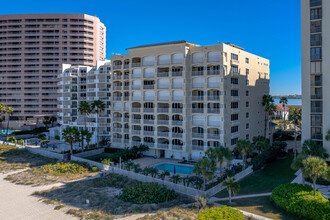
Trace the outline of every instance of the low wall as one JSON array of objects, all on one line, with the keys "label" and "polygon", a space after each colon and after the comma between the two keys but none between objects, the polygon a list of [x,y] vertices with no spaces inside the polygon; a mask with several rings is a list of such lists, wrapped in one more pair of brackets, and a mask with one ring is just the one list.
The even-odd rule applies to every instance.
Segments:
[{"label": "low wall", "polygon": [[25,149],[26,149],[31,153],[36,154],[47,157],[56,159],[63,160],[67,158],[66,154],[60,154],[53,152],[38,148],[25,147]]},{"label": "low wall", "polygon": [[71,155],[71,160],[74,161],[84,162],[88,163],[91,167],[95,166],[97,167],[101,170],[106,170],[106,171],[110,170],[110,166],[108,165],[107,165],[93,161],[81,158],[82,157],[72,156]]},{"label": "low wall", "polygon": [[99,148],[101,149],[92,150],[79,153],[73,155],[76,157],[87,157],[99,154],[104,153],[104,148]]}]

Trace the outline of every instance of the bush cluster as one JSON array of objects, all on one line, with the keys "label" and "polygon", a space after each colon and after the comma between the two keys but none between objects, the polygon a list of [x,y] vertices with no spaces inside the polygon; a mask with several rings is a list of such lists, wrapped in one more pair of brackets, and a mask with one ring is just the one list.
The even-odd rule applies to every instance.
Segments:
[{"label": "bush cluster", "polygon": [[89,172],[89,166],[87,163],[77,162],[58,162],[60,163],[53,164],[49,164],[39,168],[37,170],[42,172],[42,173],[58,176],[69,174],[83,174]]},{"label": "bush cluster", "polygon": [[15,135],[19,135],[32,134],[38,134],[49,131],[45,128],[47,127],[39,127],[37,128],[36,128],[32,130],[15,131],[11,134]]},{"label": "bush cluster", "polygon": [[273,190],[271,195],[271,199],[275,204],[289,213],[293,214],[297,216],[305,219],[318,220],[323,220],[330,219],[330,202],[323,197],[320,192],[317,192],[315,197],[313,194],[313,188],[307,185],[304,186],[296,183],[292,184],[283,184],[277,187]]},{"label": "bush cluster", "polygon": [[198,215],[197,220],[208,220],[212,219],[221,220],[244,220],[245,217],[243,213],[238,210],[232,208],[227,206],[223,206],[218,208],[213,208],[205,210]]},{"label": "bush cluster", "polygon": [[138,183],[124,189],[122,193],[119,198],[124,201],[133,203],[137,204],[156,203],[160,203],[170,201],[176,198],[178,196],[177,195],[173,190],[169,190],[165,188],[161,187],[160,187],[158,183]]},{"label": "bush cluster", "polygon": [[131,159],[135,159],[140,157],[140,154],[150,149],[146,146],[142,145],[139,146],[134,146],[130,148],[122,149],[105,148],[105,152],[107,153],[111,153],[111,155],[110,155],[103,161],[100,163],[108,164],[109,161],[117,163],[120,161],[120,157],[123,163],[124,162]]},{"label": "bush cluster", "polygon": [[282,156],[285,154],[285,150],[287,145],[286,143],[281,141],[276,141],[278,142],[274,142],[272,146],[270,146],[264,150],[257,156],[252,159],[253,170],[257,170],[259,169],[268,163],[272,162],[276,160],[278,156]]},{"label": "bush cluster", "polygon": [[285,131],[281,129],[279,129],[275,131],[273,135],[273,140],[276,141],[281,141],[294,140],[294,132],[292,131]]}]

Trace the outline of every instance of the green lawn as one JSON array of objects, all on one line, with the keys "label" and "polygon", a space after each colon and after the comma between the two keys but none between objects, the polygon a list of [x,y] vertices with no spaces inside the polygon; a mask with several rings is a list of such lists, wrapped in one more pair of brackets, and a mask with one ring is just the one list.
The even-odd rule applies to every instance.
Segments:
[{"label": "green lawn", "polygon": [[[263,169],[256,171],[250,175],[240,181],[239,180],[240,186],[240,190],[237,195],[244,195],[253,194],[266,193],[270,192],[277,186],[284,183],[288,183],[292,181],[295,177],[295,171],[290,168],[291,163],[293,159],[293,155],[289,155],[284,159],[279,159],[273,163],[269,164]],[[215,196],[219,198],[228,197],[228,194],[226,190],[223,190]]]},{"label": "green lawn", "polygon": [[86,159],[98,162],[100,162],[104,159],[108,158],[111,154],[109,153],[102,153],[100,154],[99,154],[91,156],[84,158]]},{"label": "green lawn", "polygon": [[276,220],[295,220],[299,219],[292,215],[285,213],[281,212],[281,211],[274,207],[270,200],[270,196],[266,196],[264,197],[258,197],[233,200],[231,204],[228,204],[228,202],[221,202],[221,204],[225,205],[229,205],[238,209],[252,213],[269,218]]}]

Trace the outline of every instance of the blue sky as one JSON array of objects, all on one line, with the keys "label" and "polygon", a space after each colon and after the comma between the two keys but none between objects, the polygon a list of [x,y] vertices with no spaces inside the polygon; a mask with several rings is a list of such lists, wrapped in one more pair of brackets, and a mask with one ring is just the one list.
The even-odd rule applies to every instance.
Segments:
[{"label": "blue sky", "polygon": [[66,1],[62,0],[50,1],[17,0],[15,1],[2,1],[0,14],[37,13],[84,13],[98,16],[107,27],[107,58],[110,58],[111,53],[128,53],[124,48],[145,44],[179,40],[185,40],[202,45],[216,44],[217,41],[233,43],[242,47],[247,51],[269,59],[271,63],[271,93],[275,95],[290,94],[301,94],[300,21],[300,0],[189,0],[170,0],[166,1],[148,0],[94,0]]}]

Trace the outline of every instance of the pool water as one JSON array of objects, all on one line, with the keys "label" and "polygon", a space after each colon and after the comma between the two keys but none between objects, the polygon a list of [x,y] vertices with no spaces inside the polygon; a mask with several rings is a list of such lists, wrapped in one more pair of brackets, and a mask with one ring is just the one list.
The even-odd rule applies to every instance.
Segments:
[{"label": "pool water", "polygon": [[[0,133],[5,134],[6,134],[7,131],[5,130],[1,130]],[[8,134],[10,134],[14,132],[12,130],[8,130]]]},{"label": "pool water", "polygon": [[160,164],[153,167],[156,168],[161,171],[168,171],[172,173],[174,173],[174,166],[175,168],[175,173],[184,174],[192,174],[193,172],[194,167],[192,166],[180,165],[176,164],[164,163],[165,164]]}]

